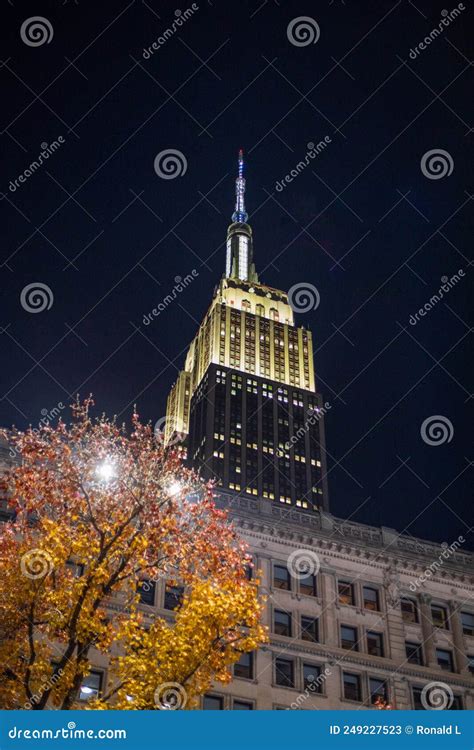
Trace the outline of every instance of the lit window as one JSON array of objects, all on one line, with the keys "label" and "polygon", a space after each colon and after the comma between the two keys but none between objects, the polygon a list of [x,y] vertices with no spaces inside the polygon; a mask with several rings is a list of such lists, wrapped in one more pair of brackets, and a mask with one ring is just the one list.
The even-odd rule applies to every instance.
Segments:
[{"label": "lit window", "polygon": [[350,583],[342,581],[338,581],[338,589],[339,603],[349,605],[355,605],[354,586]]},{"label": "lit window", "polygon": [[378,590],[372,587],[364,586],[363,589],[363,598],[364,608],[375,611],[379,611],[379,603]]},{"label": "lit window", "polygon": [[103,673],[96,671],[91,671],[83,680],[79,689],[79,700],[86,701],[98,697],[102,686]]},{"label": "lit window", "polygon": [[414,623],[418,623],[418,615],[416,603],[412,599],[401,598],[400,602],[402,618],[405,622]]},{"label": "lit window", "polygon": [[448,619],[447,612],[446,608],[438,605],[432,605],[431,610],[433,625],[441,629],[448,629]]}]

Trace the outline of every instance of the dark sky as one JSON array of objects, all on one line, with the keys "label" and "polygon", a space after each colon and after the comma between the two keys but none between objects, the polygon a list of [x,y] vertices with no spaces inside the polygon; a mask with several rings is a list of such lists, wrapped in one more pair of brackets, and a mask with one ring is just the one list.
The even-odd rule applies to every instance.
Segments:
[{"label": "dark sky", "polygon": [[[410,53],[439,24],[446,5],[431,0],[288,2],[284,0],[199,0],[197,10],[146,60],[142,53],[177,19],[175,4],[153,0],[26,2],[2,0],[1,226],[2,232],[1,380],[0,425],[25,427],[76,394],[94,394],[98,409],[127,419],[135,402],[144,419],[155,421],[165,414],[166,397],[224,268],[226,230],[232,212],[237,149],[246,151],[247,204],[254,233],[257,269],[263,282],[286,290],[300,281],[318,288],[320,306],[299,316],[298,322],[313,331],[318,386],[331,407],[326,423],[332,513],[451,544],[472,523],[472,419],[468,363],[470,254],[473,233],[472,204],[472,14],[469,4],[420,54]],[[46,18],[54,32],[50,42],[31,47],[21,39],[22,22],[34,15]],[[155,156],[170,148],[184,154],[186,173],[166,181],[154,171]],[[21,303],[22,289],[37,282],[48,286],[54,298],[49,309],[32,314]],[[142,320],[193,268],[199,275],[177,300],[147,327]],[[274,187],[306,156],[309,142],[317,143],[327,135],[331,143],[281,192]],[[290,22],[307,15],[318,41],[298,46],[287,37]],[[65,141],[33,175],[10,188],[43,147],[61,137]],[[444,420],[448,439],[429,446],[420,436],[423,422]],[[460,269],[463,273],[439,302],[413,325],[411,317]],[[442,151],[439,173],[429,174],[431,150]]]}]

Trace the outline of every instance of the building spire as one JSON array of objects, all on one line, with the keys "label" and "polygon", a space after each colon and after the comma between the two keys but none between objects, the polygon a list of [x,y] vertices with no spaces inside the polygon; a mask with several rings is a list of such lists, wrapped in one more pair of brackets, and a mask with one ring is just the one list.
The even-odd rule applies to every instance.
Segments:
[{"label": "building spire", "polygon": [[236,201],[235,206],[235,210],[232,216],[232,221],[235,223],[246,223],[248,219],[248,215],[245,209],[245,203],[244,199],[245,195],[245,179],[243,176],[244,159],[243,158],[243,149],[240,149],[238,159],[238,175],[235,182]]}]

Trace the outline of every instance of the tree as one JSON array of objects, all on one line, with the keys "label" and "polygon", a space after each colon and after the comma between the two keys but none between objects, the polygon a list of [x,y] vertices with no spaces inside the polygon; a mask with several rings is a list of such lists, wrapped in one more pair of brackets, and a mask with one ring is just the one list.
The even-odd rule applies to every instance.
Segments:
[{"label": "tree", "polygon": [[[13,516],[0,527],[0,708],[67,709],[84,707],[77,693],[96,656],[108,657],[110,680],[101,695],[86,705],[95,708],[193,708],[212,680],[230,681],[229,667],[267,638],[260,619],[262,605],[257,596],[258,580],[247,580],[249,560],[246,545],[239,539],[225,513],[214,506],[211,486],[202,484],[197,475],[183,466],[179,456],[156,439],[150,426],[142,424],[137,414],[133,414],[131,435],[114,420],[90,418],[91,400],[74,404],[72,423],[7,434],[20,459],[5,472],[2,482]],[[144,612],[139,603],[141,587],[153,585],[144,581],[164,580],[184,588],[181,604],[169,619]]]}]

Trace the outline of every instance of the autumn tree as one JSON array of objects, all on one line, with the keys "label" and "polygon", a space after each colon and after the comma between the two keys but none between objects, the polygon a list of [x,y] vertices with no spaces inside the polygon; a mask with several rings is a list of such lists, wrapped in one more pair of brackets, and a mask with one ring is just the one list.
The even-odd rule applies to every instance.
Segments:
[{"label": "autumn tree", "polygon": [[[249,580],[247,546],[239,539],[225,513],[214,506],[211,487],[202,484],[196,474],[183,466],[178,454],[155,438],[152,428],[133,416],[130,433],[113,419],[91,417],[92,400],[74,404],[72,422],[21,432],[14,430],[7,437],[19,458],[4,474],[2,493],[8,500],[12,519],[0,525],[0,708],[67,709],[84,707],[129,709],[192,708],[213,680],[229,682],[231,665],[265,639],[256,580]],[[159,616],[155,610],[140,605],[140,588],[160,580],[184,587],[181,604],[170,617]],[[108,659],[108,684],[94,701],[85,704],[78,700],[78,690],[97,657]]]}]

